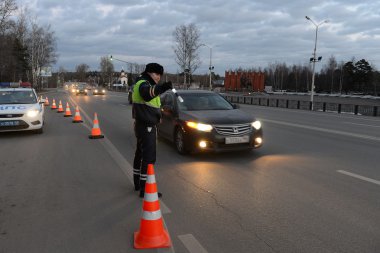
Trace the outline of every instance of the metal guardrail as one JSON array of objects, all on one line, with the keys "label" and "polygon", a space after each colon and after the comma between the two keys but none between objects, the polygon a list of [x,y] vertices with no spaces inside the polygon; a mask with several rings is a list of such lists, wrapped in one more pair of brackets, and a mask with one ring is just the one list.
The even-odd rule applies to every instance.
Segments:
[{"label": "metal guardrail", "polygon": [[[223,96],[232,103],[247,104],[263,106],[283,108],[305,110],[311,110],[311,102],[292,99],[270,98],[247,96],[232,95],[224,94]],[[341,103],[327,102],[318,102],[314,101],[314,111],[332,112],[343,113],[348,113],[357,115],[376,116],[374,117],[380,116],[380,106],[366,105],[345,104]]]}]

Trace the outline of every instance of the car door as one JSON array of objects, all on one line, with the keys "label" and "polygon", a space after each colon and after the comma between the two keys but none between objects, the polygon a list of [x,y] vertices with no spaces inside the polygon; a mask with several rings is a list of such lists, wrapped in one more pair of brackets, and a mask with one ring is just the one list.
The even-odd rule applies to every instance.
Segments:
[{"label": "car door", "polygon": [[159,126],[159,130],[161,135],[163,135],[167,138],[172,139],[173,137],[173,132],[174,128],[176,111],[175,110],[173,94],[169,93],[166,93],[162,96],[161,101],[161,111],[162,115],[161,122]]}]

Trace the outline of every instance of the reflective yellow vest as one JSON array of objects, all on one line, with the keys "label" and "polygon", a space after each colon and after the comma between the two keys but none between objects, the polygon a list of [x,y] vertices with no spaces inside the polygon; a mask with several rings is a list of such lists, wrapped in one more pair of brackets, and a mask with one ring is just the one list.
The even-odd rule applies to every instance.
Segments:
[{"label": "reflective yellow vest", "polygon": [[145,101],[141,96],[139,90],[140,85],[145,82],[149,82],[145,80],[140,80],[134,85],[132,97],[132,102],[138,104],[144,104],[151,107],[157,108],[159,109],[161,105],[160,97],[158,96],[149,101]]}]

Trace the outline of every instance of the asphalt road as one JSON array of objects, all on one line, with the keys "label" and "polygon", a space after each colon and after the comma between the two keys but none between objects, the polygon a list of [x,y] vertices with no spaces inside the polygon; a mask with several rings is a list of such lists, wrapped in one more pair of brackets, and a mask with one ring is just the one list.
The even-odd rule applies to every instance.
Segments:
[{"label": "asphalt road", "polygon": [[[173,247],[168,249],[133,250],[133,232],[139,230],[141,214],[142,201],[133,190],[131,165],[133,160],[135,141],[132,127],[131,108],[124,93],[110,93],[105,96],[70,96],[64,91],[46,93],[50,99],[68,101],[72,105],[79,105],[84,124],[73,124],[70,119],[47,108],[45,132],[41,135],[26,133],[0,133],[0,252],[182,252],[186,253],[239,252],[380,252],[380,118],[294,110],[246,105],[241,105],[241,109],[255,115],[263,122],[264,136],[264,146],[260,149],[249,152],[214,154],[203,154],[184,156],[177,154],[172,144],[158,139],[158,158],[155,169],[158,188],[164,195],[160,202],[165,223],[173,242]],[[106,139],[88,140],[94,112],[98,113],[100,127]]]}]

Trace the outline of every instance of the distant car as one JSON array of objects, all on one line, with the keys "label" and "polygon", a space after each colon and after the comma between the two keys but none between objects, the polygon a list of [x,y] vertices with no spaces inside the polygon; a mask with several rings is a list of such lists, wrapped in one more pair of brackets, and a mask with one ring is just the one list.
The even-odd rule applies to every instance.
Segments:
[{"label": "distant car", "polygon": [[87,95],[88,90],[87,90],[85,86],[79,85],[76,89],[76,93],[74,94],[79,95],[84,94],[82,95]]},{"label": "distant car", "polygon": [[4,89],[0,89],[0,131],[17,131],[32,130],[38,133],[42,133],[44,124],[44,99],[38,100],[35,90],[31,88],[6,88]]},{"label": "distant car", "polygon": [[212,91],[190,90],[180,90],[176,92],[183,98],[183,102],[180,102],[175,94],[171,90],[161,95],[161,104],[162,120],[158,127],[158,135],[174,142],[177,151],[181,154],[192,152],[213,151],[215,152],[241,150],[248,150],[258,148],[262,145],[263,137],[263,133],[260,121],[256,120],[253,116],[241,110],[237,109],[237,106],[232,104],[220,95]]},{"label": "distant car", "polygon": [[94,88],[93,93],[93,95],[105,95],[105,89],[103,88]]}]

